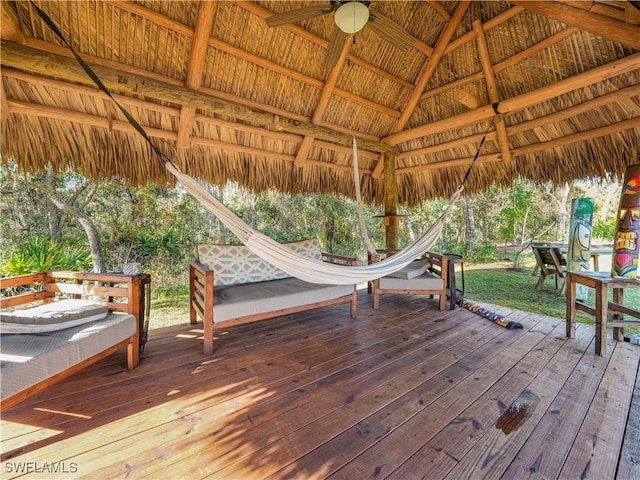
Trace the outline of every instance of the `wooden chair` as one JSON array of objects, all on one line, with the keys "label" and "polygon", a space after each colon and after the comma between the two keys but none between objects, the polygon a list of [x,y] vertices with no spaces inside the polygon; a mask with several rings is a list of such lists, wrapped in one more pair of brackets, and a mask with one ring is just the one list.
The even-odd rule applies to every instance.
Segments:
[{"label": "wooden chair", "polygon": [[[567,262],[559,247],[550,245],[540,244],[532,244],[532,250],[537,262],[537,266],[540,271],[540,277],[535,288],[540,290],[548,276],[555,276],[555,289],[564,290],[564,284],[566,277],[566,268]],[[562,285],[560,285],[560,279],[562,279]]]},{"label": "wooden chair", "polygon": [[[446,307],[449,260],[447,256],[431,252],[427,252],[416,261],[425,265],[421,266],[410,265],[401,271],[394,274],[377,279],[372,282],[373,298],[373,309],[379,309],[379,299],[381,294],[395,294],[428,295],[432,298],[435,294],[439,296],[439,309],[443,311]],[[383,257],[397,252],[391,250],[379,250]],[[451,301],[453,306],[454,299],[452,294]],[[378,260],[370,258],[370,262]],[[407,271],[413,271],[415,276]],[[406,277],[403,273],[407,273]]]}]

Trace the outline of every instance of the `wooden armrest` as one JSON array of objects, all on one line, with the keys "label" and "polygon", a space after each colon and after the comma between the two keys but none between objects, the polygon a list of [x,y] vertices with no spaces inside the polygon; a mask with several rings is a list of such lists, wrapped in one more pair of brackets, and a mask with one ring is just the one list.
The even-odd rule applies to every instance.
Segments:
[{"label": "wooden armrest", "polygon": [[348,265],[353,266],[357,266],[357,259],[354,257],[324,252],[322,251],[323,261],[330,263]]}]

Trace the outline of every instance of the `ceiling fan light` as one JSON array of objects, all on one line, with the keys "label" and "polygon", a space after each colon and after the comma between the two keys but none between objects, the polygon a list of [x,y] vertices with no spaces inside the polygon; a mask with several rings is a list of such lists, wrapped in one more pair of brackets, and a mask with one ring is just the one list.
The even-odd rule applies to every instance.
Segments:
[{"label": "ceiling fan light", "polygon": [[348,34],[355,33],[361,30],[365,26],[369,19],[369,10],[364,4],[356,1],[351,1],[342,5],[335,11],[334,20],[339,29]]}]

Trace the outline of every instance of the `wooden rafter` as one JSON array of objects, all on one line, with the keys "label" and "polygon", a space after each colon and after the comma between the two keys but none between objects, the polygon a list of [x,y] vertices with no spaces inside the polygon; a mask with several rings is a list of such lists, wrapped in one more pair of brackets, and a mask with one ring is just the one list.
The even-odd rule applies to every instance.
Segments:
[{"label": "wooden rafter", "polygon": [[[494,65],[493,68],[494,72],[497,73],[518,63],[569,37],[580,30],[574,27],[570,27],[542,41]],[[478,72],[471,75],[459,79],[439,87],[433,88],[423,93],[421,100],[440,94],[452,89],[457,88],[469,83],[482,79],[485,72]],[[483,28],[486,33],[487,30],[487,24],[483,24]]]},{"label": "wooden rafter", "polygon": [[[61,90],[70,93],[74,93],[95,98],[104,99],[104,93],[94,88],[69,83],[23,72],[10,68],[3,68],[2,73],[5,77],[17,79],[35,85],[40,85]],[[256,135],[267,135],[271,138],[290,142],[301,143],[304,137],[298,135],[281,132],[268,131],[263,128],[225,120],[219,118],[201,115],[196,115],[195,120],[200,123]],[[117,94],[111,94],[120,104],[127,106],[131,106],[176,117],[180,117],[181,109]],[[316,139],[312,142],[314,147],[332,151],[343,154],[351,154],[351,147],[339,145]],[[359,153],[360,158],[377,159],[379,154],[362,149]],[[71,117],[73,112],[69,110],[66,114]]]},{"label": "wooden rafter", "polygon": [[446,25],[437,40],[432,55],[430,55],[419,73],[415,86],[405,104],[402,110],[401,115],[395,123],[391,130],[392,133],[396,133],[402,130],[406,125],[417,105],[423,92],[443,54],[449,42],[460,22],[470,3],[470,0],[463,0],[459,4],[452,18]]},{"label": "wooden rafter", "polygon": [[[489,49],[481,22],[477,20],[473,22],[473,29],[476,34],[477,45],[483,70],[488,93],[489,99],[492,104],[496,104],[500,102],[500,98],[493,68],[490,57]],[[511,161],[511,154],[508,141],[508,137],[504,120],[502,115],[496,115],[494,122],[497,134],[498,142],[501,151],[502,157],[505,162]]]},{"label": "wooden rafter", "polygon": [[[499,113],[506,114],[521,110],[571,91],[576,90],[614,76],[619,75],[638,68],[640,60],[640,52],[574,76],[558,82],[500,102]],[[391,135],[386,138],[384,142],[394,145],[416,138],[452,130],[490,119],[494,114],[493,108],[489,106],[484,106],[472,111]]]},{"label": "wooden rafter", "polygon": [[640,27],[611,17],[576,8],[570,5],[555,1],[512,1],[516,4],[536,13],[558,21],[590,32],[601,37],[609,39],[636,50],[640,50]]},{"label": "wooden rafter", "polygon": [[[200,2],[199,5],[195,31],[192,40],[190,58],[188,63],[185,87],[198,90],[202,82],[202,75],[206,56],[207,44],[211,33],[217,2]],[[183,106],[180,119],[177,144],[178,148],[185,148],[189,146],[189,141],[195,118],[196,111],[194,107]]]},{"label": "wooden rafter", "polygon": [[[323,88],[317,105],[311,120],[312,124],[318,125],[322,120],[340,75],[344,67],[344,63],[349,51],[349,47],[353,39],[353,35],[347,35],[341,49],[340,54],[336,63],[330,70]],[[312,147],[313,143],[313,137],[305,137],[297,153],[294,166],[299,167],[303,166]]]},{"label": "wooden rafter", "polygon": [[0,4],[0,11],[1,15],[0,19],[1,25],[0,34],[2,39],[12,41],[17,43],[24,44],[26,38],[19,26],[19,22],[16,13],[12,7],[11,2],[3,1]]},{"label": "wooden rafter", "polygon": [[[284,76],[301,82],[306,85],[320,89],[324,88],[324,82],[295,71],[219,40],[212,37],[207,37],[208,46],[260,66]],[[194,37],[194,29],[177,21],[141,6],[128,1],[105,0],[112,6],[129,12],[160,26],[168,28],[190,38]],[[334,94],[369,108],[394,117],[400,116],[398,111],[367,100],[359,96],[343,90],[334,88]],[[382,71],[360,61],[359,65],[369,70],[375,70],[376,75],[380,75]],[[407,83],[393,76],[388,79],[397,83]],[[248,4],[240,2],[243,7]]]},{"label": "wooden rafter", "polygon": [[[69,110],[57,107],[53,107],[14,100],[7,100],[8,107],[13,114],[39,117],[76,123],[104,129],[139,135],[132,125],[125,121],[115,120]],[[192,137],[191,144],[217,148],[225,151],[249,154],[255,156],[294,162],[296,156],[236,144],[202,137]],[[145,127],[145,130],[150,137],[177,142],[177,133],[156,128]],[[307,160],[308,164],[336,170],[350,171],[352,167],[313,160]],[[370,174],[371,170],[363,169],[361,173]],[[200,121],[206,121],[206,118],[199,118]]]},{"label": "wooden rafter", "polygon": [[[470,3],[470,0],[463,0],[458,6],[453,16],[446,25],[440,35],[437,41],[432,54],[428,57],[419,74],[414,88],[404,105],[401,115],[394,124],[391,130],[392,134],[402,131],[416,107],[429,80],[441,58],[451,38],[460,22]],[[377,175],[381,175],[384,170],[381,163],[385,161],[383,157],[379,162],[374,171]]]},{"label": "wooden rafter", "polygon": [[[528,154],[551,149],[561,147],[575,143],[611,135],[625,130],[636,129],[640,127],[640,117],[636,117],[591,130],[564,136],[560,138],[549,141],[536,143],[532,144],[512,150],[512,157],[524,156]],[[401,168],[396,169],[398,174],[408,174],[420,171],[443,169],[459,166],[468,165],[473,161],[473,157],[468,157],[443,161],[430,164],[426,164]],[[501,160],[500,154],[489,154],[487,155],[480,155],[477,160],[478,163],[496,162]]]},{"label": "wooden rafter", "polygon": [[[203,91],[195,91],[180,85],[172,85],[154,79],[120,71],[100,65],[91,66],[107,87],[112,91],[150,98],[157,101],[190,106],[237,119],[253,122],[269,130],[280,131],[311,136],[342,145],[350,145],[352,141],[351,136],[322,126],[313,125],[278,116],[257,108],[252,108],[211,95]],[[1,60],[3,65],[20,69],[39,75],[52,76],[90,86],[92,82],[75,60],[12,43],[3,40],[1,45],[3,54]],[[391,146],[359,136],[359,144],[364,149],[380,152],[394,150]]]}]

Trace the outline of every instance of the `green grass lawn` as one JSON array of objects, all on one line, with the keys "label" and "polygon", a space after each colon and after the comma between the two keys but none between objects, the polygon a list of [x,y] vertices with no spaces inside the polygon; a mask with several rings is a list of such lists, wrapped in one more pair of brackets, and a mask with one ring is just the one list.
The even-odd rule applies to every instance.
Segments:
[{"label": "green grass lawn", "polygon": [[[535,288],[539,278],[531,274],[532,268],[513,269],[509,268],[484,268],[478,266],[472,270],[466,270],[464,274],[465,288],[464,297],[473,301],[484,302],[564,319],[566,310],[566,296],[555,288],[555,282],[553,278],[548,278],[540,291]],[[624,305],[640,310],[640,289],[626,289]],[[593,323],[593,317],[578,311],[577,320]],[[594,292],[590,288],[586,302],[590,307],[595,305]],[[461,285],[461,276],[457,272],[457,284]],[[637,333],[637,329],[628,329],[633,333]],[[608,297],[611,301],[611,291]]]}]

